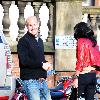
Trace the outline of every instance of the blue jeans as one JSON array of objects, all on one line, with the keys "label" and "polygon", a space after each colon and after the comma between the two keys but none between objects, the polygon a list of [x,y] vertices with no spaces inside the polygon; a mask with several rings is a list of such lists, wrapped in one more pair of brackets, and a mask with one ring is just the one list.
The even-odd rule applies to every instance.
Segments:
[{"label": "blue jeans", "polygon": [[28,100],[51,100],[50,91],[48,88],[46,80],[41,81],[37,80],[29,79],[31,80],[24,80],[23,83],[26,94],[28,96]]}]

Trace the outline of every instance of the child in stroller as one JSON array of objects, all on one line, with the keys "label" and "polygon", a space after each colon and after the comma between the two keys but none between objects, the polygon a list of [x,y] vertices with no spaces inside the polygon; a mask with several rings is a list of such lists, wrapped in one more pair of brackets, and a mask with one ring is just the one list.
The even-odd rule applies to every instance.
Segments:
[{"label": "child in stroller", "polygon": [[[57,81],[57,86],[55,88],[51,88],[50,90],[51,92],[50,91],[52,99],[53,100],[67,100],[67,99],[71,100],[70,97],[71,93],[73,89],[71,84],[73,80],[72,79],[71,77],[62,77],[61,80]],[[75,94],[75,93],[74,92],[74,94]],[[74,98],[74,100],[75,100],[75,99]]]}]

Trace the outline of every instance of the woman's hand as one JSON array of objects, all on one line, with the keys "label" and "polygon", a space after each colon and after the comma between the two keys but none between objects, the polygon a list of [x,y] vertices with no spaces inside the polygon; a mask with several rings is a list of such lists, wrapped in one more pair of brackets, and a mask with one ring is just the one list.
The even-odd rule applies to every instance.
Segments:
[{"label": "woman's hand", "polygon": [[78,77],[76,80],[75,78],[72,84],[73,87],[76,88],[78,87]]},{"label": "woman's hand", "polygon": [[78,86],[78,77],[80,73],[79,69],[78,71],[77,69],[76,72],[73,76],[74,79],[72,84],[74,88],[77,88]]}]

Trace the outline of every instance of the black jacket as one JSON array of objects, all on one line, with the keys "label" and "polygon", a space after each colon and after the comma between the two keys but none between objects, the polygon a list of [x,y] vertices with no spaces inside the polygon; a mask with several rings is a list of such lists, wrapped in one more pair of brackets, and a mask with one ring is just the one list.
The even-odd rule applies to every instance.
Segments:
[{"label": "black jacket", "polygon": [[45,78],[47,77],[47,73],[42,67],[43,63],[41,62],[45,62],[44,52],[44,48],[42,39],[40,38],[38,39],[38,43],[37,41],[33,35],[31,33],[27,32],[19,41],[17,47],[18,56],[19,60],[20,73],[20,77],[22,80],[35,79],[41,78]]}]

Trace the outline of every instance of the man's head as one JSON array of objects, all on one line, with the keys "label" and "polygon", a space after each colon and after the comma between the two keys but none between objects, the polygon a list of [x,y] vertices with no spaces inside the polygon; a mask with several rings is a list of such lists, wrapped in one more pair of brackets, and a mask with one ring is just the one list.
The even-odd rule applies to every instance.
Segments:
[{"label": "man's head", "polygon": [[32,35],[37,36],[38,32],[39,25],[39,21],[37,17],[35,16],[31,16],[27,18],[26,21],[26,26],[28,30],[28,33],[29,31]]}]

